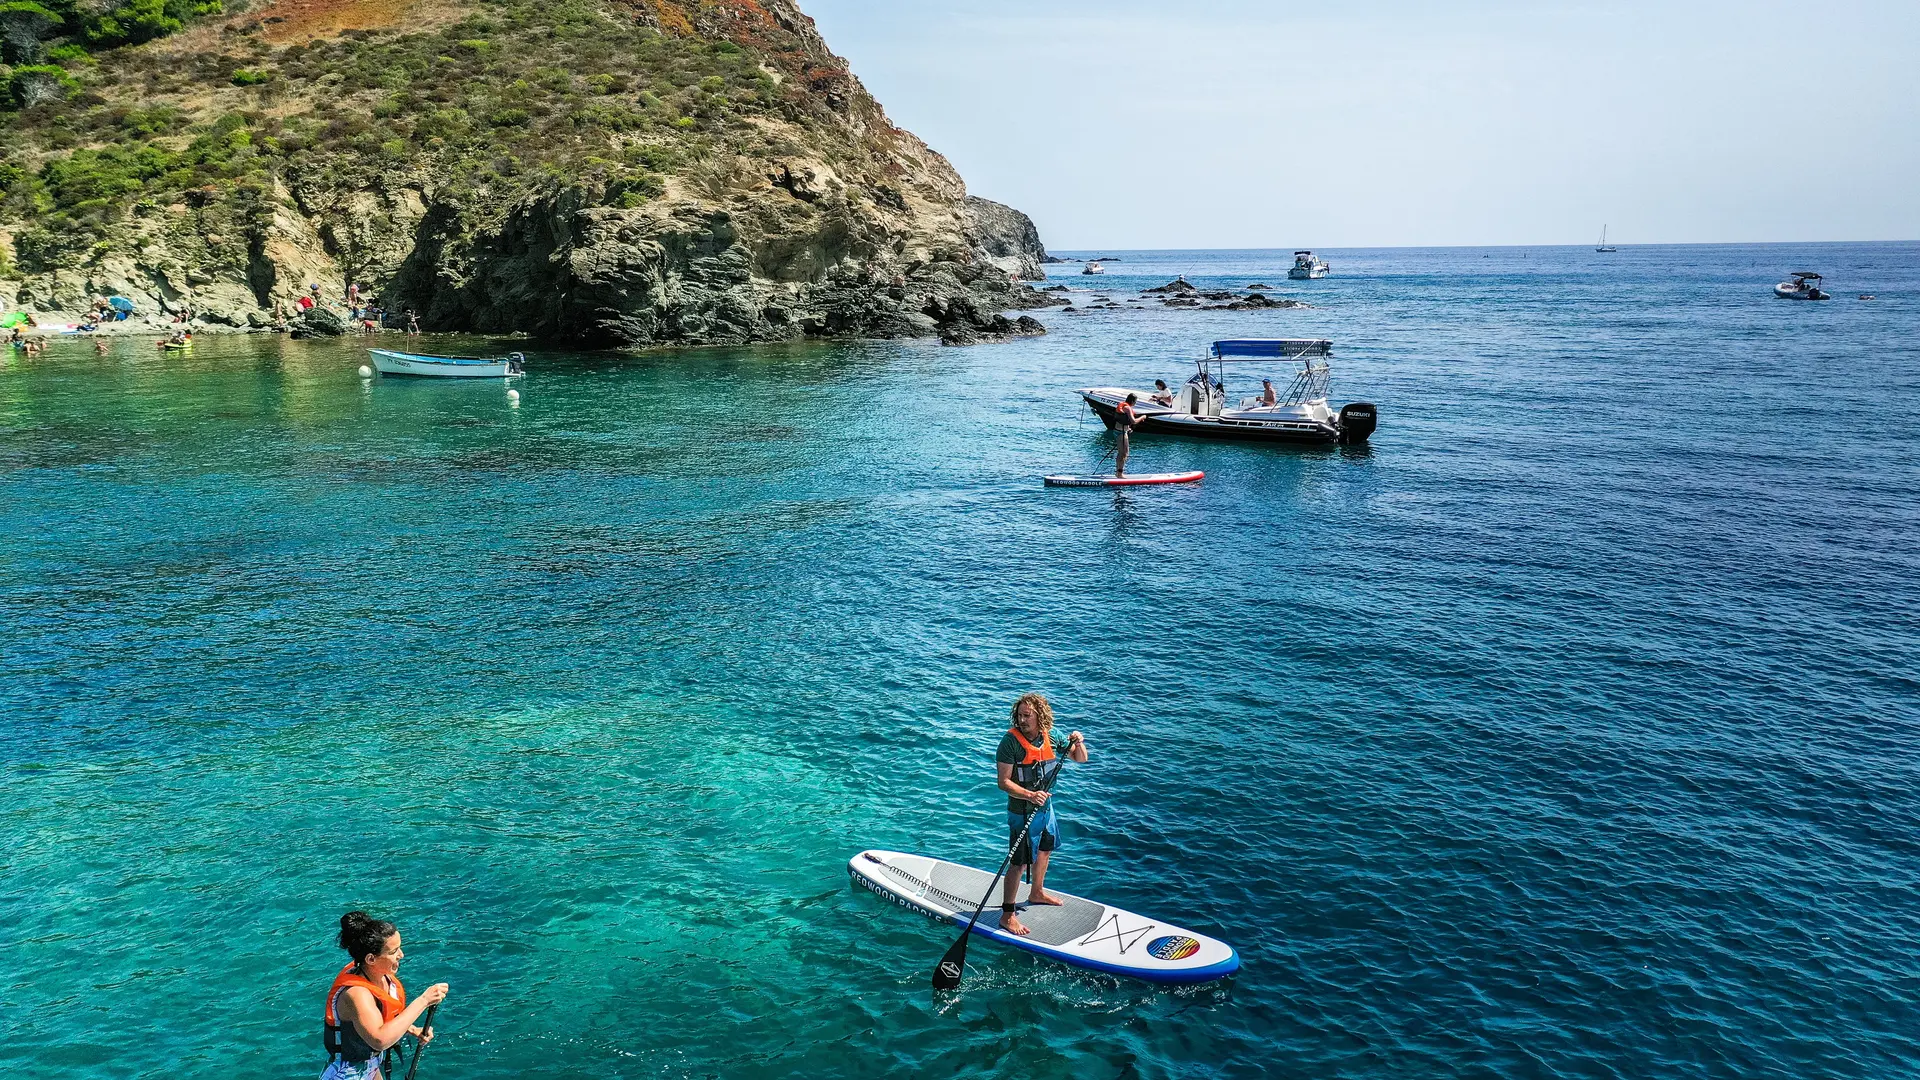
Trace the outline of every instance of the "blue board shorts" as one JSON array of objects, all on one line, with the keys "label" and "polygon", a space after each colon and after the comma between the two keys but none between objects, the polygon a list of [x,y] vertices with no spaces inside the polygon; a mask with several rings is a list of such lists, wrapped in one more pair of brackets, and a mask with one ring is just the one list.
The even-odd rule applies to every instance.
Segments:
[{"label": "blue board shorts", "polygon": [[[1033,814],[1031,827],[1021,849],[1013,852],[1010,867],[1029,866],[1034,860],[1034,851],[1050,852],[1056,849],[1059,840],[1057,819],[1050,803]],[[1007,814],[1008,824],[1008,842],[1010,849],[1026,822],[1026,815],[1011,812]]]}]

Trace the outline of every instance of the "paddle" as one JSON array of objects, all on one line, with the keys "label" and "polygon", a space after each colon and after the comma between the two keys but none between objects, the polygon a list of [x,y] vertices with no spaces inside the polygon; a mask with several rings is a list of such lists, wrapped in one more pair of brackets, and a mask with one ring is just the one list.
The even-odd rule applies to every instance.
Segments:
[{"label": "paddle", "polygon": [[437,1003],[428,1007],[422,1021],[421,1028],[423,1037],[416,1040],[415,1052],[404,1079],[413,1080],[421,1057],[427,1044],[424,1036],[431,1032],[433,1017],[437,1007]]},{"label": "paddle", "polygon": [[[1014,855],[1026,842],[1034,816],[1034,808],[1030,803],[1022,827],[962,934],[947,951],[933,972],[932,985],[936,991],[957,989],[962,979],[968,942],[980,916],[1008,868]],[[1063,770],[1067,759],[1060,759],[1050,775],[1038,790],[1049,793]]]}]

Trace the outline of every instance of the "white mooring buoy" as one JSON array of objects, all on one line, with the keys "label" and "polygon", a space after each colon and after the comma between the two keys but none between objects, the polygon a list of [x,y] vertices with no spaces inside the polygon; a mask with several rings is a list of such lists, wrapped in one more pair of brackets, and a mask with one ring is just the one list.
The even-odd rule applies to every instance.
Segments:
[{"label": "white mooring buoy", "polygon": [[372,377],[374,373],[372,369],[366,365],[361,365],[358,369],[358,375],[363,379],[367,379]]}]

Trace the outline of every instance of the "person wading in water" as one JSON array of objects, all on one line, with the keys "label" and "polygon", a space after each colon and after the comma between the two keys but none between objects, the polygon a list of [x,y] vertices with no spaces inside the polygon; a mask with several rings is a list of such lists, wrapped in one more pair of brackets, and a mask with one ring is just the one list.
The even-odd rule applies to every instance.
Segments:
[{"label": "person wading in water", "polygon": [[1130,450],[1130,431],[1139,424],[1140,417],[1136,410],[1137,394],[1129,393],[1123,403],[1116,408],[1114,428],[1117,440],[1115,455],[1115,478],[1124,478],[1124,469]]},{"label": "person wading in water", "polygon": [[1001,928],[1015,935],[1025,936],[1031,931],[1017,918],[1017,899],[1022,868],[1032,866],[1029,904],[1058,906],[1064,902],[1043,890],[1050,854],[1059,845],[1058,824],[1049,792],[1036,790],[1060,765],[1045,766],[1062,754],[1080,764],[1089,760],[1084,737],[1076,730],[1063,741],[1052,733],[1053,715],[1046,697],[1032,692],[1018,699],[1012,711],[1013,725],[1002,739],[996,755],[999,788],[1009,794],[1007,812],[1009,848],[1020,833],[1029,813],[1034,817],[1022,848],[1012,854],[1004,881]]},{"label": "person wading in water", "polygon": [[415,1026],[422,1012],[446,998],[449,986],[443,982],[429,987],[410,1005],[397,974],[403,955],[400,935],[392,923],[371,918],[365,912],[353,911],[342,917],[338,941],[353,959],[338,973],[327,995],[323,1041],[331,1060],[321,1080],[384,1080],[391,1049],[410,1033],[425,1043],[432,1041],[432,1031]]}]

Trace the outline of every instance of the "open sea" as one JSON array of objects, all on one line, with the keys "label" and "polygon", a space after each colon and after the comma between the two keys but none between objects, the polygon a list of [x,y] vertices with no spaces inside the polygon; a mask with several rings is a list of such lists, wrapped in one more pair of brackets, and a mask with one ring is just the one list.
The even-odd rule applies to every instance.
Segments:
[{"label": "open sea", "polygon": [[[207,336],[183,357],[128,339],[100,358],[81,340],[0,366],[0,1071],[46,1077],[314,1076],[339,914],[360,906],[400,923],[410,986],[453,985],[418,1077],[1597,1078],[1891,1078],[1920,1072],[1920,244],[1325,251],[1333,277],[1288,283],[1289,252],[1121,252],[1103,279],[1056,267],[1078,310],[1040,314],[1049,336],[964,349],[903,342],[585,355],[533,352],[517,405],[501,385],[359,379],[363,343]],[[881,846],[993,867],[1005,850],[992,755],[1015,696],[1039,689],[1094,754],[1059,787],[1064,841],[1048,883],[1228,939],[1245,964],[1229,982],[1172,990],[1080,972],[976,940],[964,990],[937,1001],[926,984],[952,933],[848,885],[848,857]],[[1098,470],[1109,439],[1072,393],[1077,386],[1183,380],[1214,338],[1331,337],[1334,399],[1377,402],[1381,425],[1369,447],[1310,451],[1136,437],[1132,470],[1205,469],[1200,486],[1124,491],[1043,489],[1042,473]],[[1204,288],[1265,282],[1312,309],[1198,313],[1124,302],[1180,273]],[[1775,301],[1770,286],[1800,268],[1826,273],[1833,302]],[[425,338],[421,351],[473,351],[505,343]]]}]

